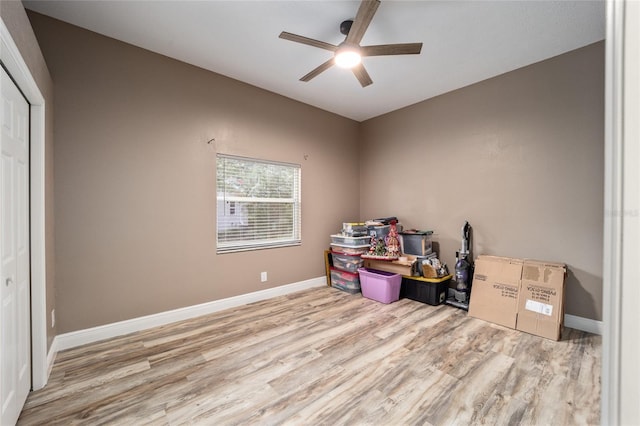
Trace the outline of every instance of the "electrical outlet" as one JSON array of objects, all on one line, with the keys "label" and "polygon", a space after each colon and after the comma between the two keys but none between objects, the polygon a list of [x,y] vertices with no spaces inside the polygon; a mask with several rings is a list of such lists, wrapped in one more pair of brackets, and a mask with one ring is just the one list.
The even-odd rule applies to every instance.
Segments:
[{"label": "electrical outlet", "polygon": [[55,320],[56,322],[55,314],[55,310],[54,308],[51,312],[51,326],[52,328],[55,327]]},{"label": "electrical outlet", "polygon": [[266,282],[268,280],[267,276],[267,272],[261,272],[260,278],[261,280],[261,282]]}]

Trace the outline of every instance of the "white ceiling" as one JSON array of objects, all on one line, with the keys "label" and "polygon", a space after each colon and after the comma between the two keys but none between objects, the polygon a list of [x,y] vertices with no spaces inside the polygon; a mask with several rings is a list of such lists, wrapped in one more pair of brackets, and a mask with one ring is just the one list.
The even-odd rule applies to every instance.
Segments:
[{"label": "white ceiling", "polygon": [[418,55],[366,57],[363,62],[374,83],[363,89],[350,71],[333,67],[306,84],[298,79],[331,57],[331,52],[277,38],[282,30],[338,45],[345,37],[339,33],[339,22],[355,17],[360,1],[149,1],[91,1],[24,0],[27,8],[99,33],[224,75],[358,121],[362,121],[601,40],[605,37],[605,1],[523,1],[409,1],[383,0],[362,41],[362,45],[423,42],[422,54]]}]

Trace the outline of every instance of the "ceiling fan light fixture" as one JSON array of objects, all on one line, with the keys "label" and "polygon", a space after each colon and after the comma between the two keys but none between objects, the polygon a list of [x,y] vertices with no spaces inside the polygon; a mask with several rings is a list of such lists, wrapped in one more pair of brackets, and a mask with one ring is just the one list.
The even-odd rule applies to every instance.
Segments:
[{"label": "ceiling fan light fixture", "polygon": [[316,77],[334,65],[343,68],[349,68],[362,86],[366,87],[374,83],[362,63],[362,56],[375,56],[398,55],[420,54],[422,47],[422,43],[402,43],[360,46],[360,44],[376,12],[381,0],[361,0],[355,19],[343,21],[340,26],[340,33],[346,36],[343,42],[337,45],[282,31],[280,38],[333,52],[333,57],[329,58],[324,62],[299,79],[300,81],[307,82]]},{"label": "ceiling fan light fixture", "polygon": [[347,46],[343,46],[337,50],[334,59],[335,63],[338,67],[345,68],[353,68],[361,63],[361,55],[359,50],[357,47]]}]

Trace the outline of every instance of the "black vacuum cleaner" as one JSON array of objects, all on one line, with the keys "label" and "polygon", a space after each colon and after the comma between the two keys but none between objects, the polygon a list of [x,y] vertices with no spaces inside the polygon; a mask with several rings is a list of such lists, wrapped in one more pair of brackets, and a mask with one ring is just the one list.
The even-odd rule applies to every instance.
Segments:
[{"label": "black vacuum cleaner", "polygon": [[471,280],[473,273],[473,266],[469,257],[469,248],[471,225],[466,221],[462,228],[462,239],[461,250],[456,253],[455,277],[454,275],[455,288],[449,288],[448,292],[448,296],[445,303],[468,311],[469,307],[469,302],[471,287]]}]

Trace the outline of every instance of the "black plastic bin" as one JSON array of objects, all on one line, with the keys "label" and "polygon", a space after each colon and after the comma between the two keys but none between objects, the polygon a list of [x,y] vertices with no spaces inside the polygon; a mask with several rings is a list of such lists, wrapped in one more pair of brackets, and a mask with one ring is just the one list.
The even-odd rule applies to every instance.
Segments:
[{"label": "black plastic bin", "polygon": [[438,305],[444,303],[447,297],[449,283],[453,275],[449,275],[441,278],[403,277],[400,292],[400,298],[406,298],[432,305]]}]

